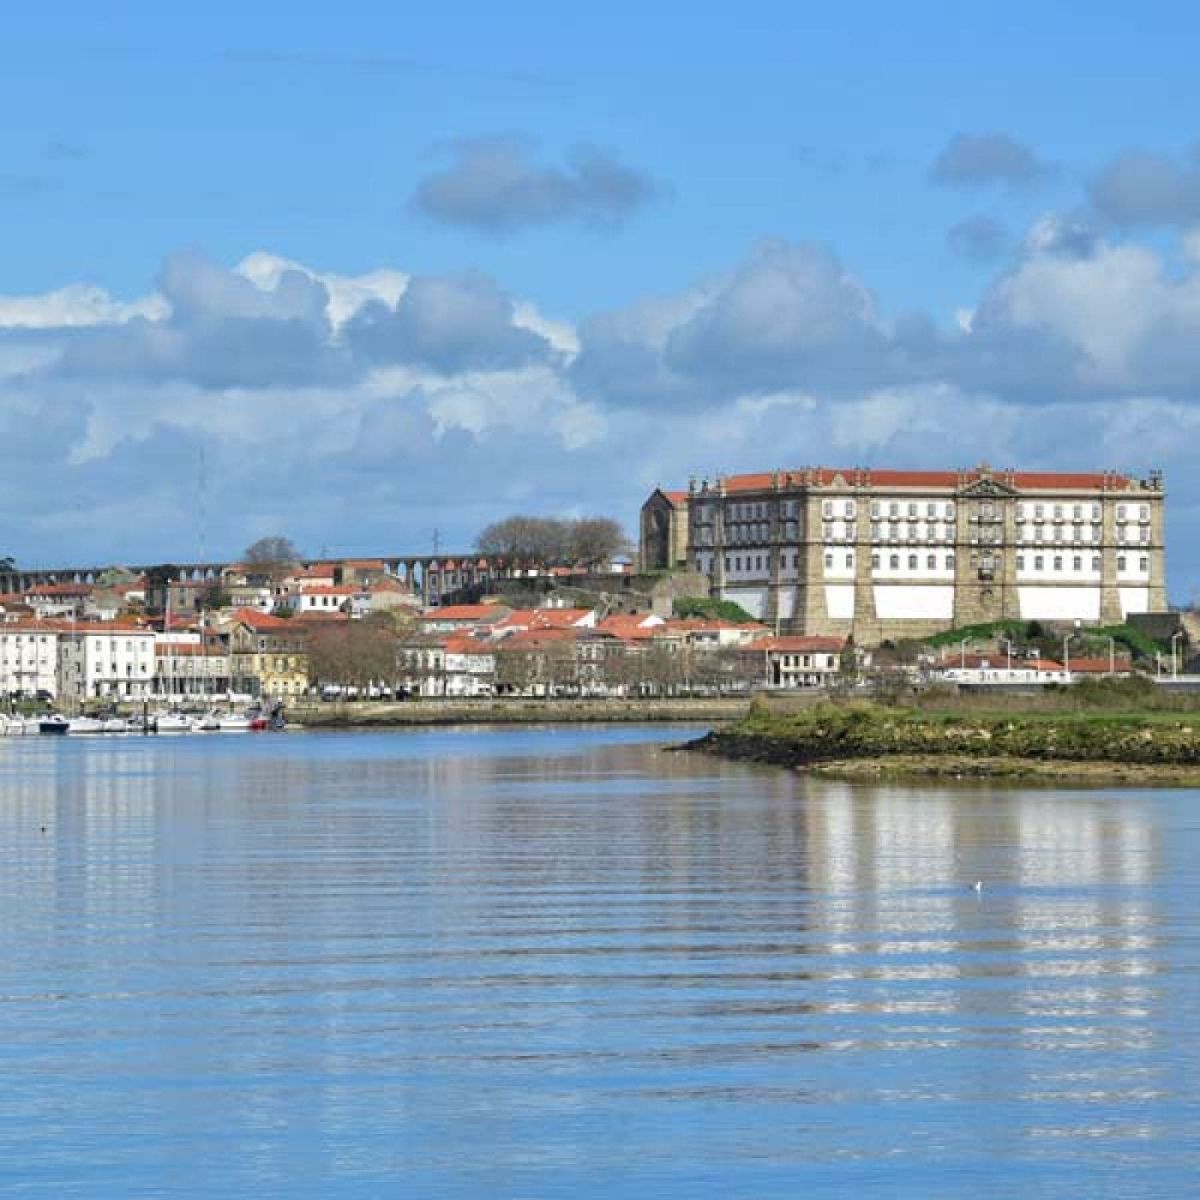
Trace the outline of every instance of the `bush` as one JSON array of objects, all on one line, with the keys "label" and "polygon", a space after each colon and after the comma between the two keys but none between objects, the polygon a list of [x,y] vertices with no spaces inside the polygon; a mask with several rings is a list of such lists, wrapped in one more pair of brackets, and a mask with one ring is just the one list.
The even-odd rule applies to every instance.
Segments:
[{"label": "bush", "polygon": [[721,619],[737,623],[751,622],[756,619],[734,602],[705,597],[683,597],[675,599],[673,608],[674,616],[681,618],[689,618],[696,617],[708,619]]}]

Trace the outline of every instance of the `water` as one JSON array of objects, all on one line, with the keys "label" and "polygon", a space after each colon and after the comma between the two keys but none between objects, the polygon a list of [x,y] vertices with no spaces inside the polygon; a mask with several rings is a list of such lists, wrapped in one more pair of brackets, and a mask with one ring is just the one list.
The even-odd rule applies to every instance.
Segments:
[{"label": "water", "polygon": [[1195,1192],[1199,1156],[1200,816],[1197,793],[850,787],[658,750],[677,730],[599,728],[0,742],[0,1194],[7,1196],[692,1197],[1181,1195]]}]

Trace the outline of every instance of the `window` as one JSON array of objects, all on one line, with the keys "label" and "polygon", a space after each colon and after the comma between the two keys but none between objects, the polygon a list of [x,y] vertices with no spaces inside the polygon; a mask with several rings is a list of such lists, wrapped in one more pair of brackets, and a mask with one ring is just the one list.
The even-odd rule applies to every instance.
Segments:
[{"label": "window", "polygon": [[1126,557],[1123,555],[1117,557],[1117,568],[1119,572],[1124,572],[1126,569]]},{"label": "window", "polygon": [[1043,540],[1043,528],[1040,526],[1035,526],[1034,535],[1034,539],[1039,542]]},{"label": "window", "polygon": [[854,557],[853,553],[847,553],[845,556],[845,568],[853,568],[854,564]]},{"label": "window", "polygon": [[929,502],[926,507],[926,514],[927,518],[932,519],[936,518],[937,512],[937,507],[935,503]]},{"label": "window", "polygon": [[1116,518],[1118,522],[1123,522],[1126,518],[1126,506],[1122,505],[1118,505],[1116,511]]},{"label": "window", "polygon": [[1035,520],[1040,520],[1044,518],[1044,505],[1040,504],[1035,504],[1034,510]]},{"label": "window", "polygon": [[825,539],[832,539],[834,535],[834,526],[831,524],[825,524],[823,527],[823,535]]},{"label": "window", "polygon": [[873,540],[878,540],[881,535],[881,528],[878,522],[873,522],[870,527],[870,535]]},{"label": "window", "polygon": [[1054,539],[1056,542],[1060,542],[1064,540],[1064,529],[1060,526],[1056,526],[1054,529]]},{"label": "window", "polygon": [[726,555],[724,558],[724,568],[727,573],[731,569],[730,564],[730,556]]},{"label": "window", "polygon": [[833,517],[834,511],[834,506],[832,501],[828,500],[823,502],[822,509],[823,516],[827,518]]},{"label": "window", "polygon": [[931,554],[927,558],[927,570],[936,570],[937,564],[936,556]]},{"label": "window", "polygon": [[1072,560],[1072,569],[1077,572],[1082,570],[1082,556],[1074,556]]},{"label": "window", "polygon": [[1044,556],[1038,554],[1034,559],[1034,569],[1041,572],[1044,568]]},{"label": "window", "polygon": [[907,508],[907,515],[911,518],[916,518],[918,511],[917,504],[914,502],[909,502]]},{"label": "window", "polygon": [[1016,555],[1016,570],[1019,572],[1025,570],[1025,559],[1023,555]]},{"label": "window", "polygon": [[870,514],[873,518],[878,517],[881,513],[881,504],[877,501],[872,501],[870,505]]},{"label": "window", "polygon": [[1062,520],[1064,513],[1062,504],[1055,504],[1053,510],[1054,520]]},{"label": "window", "polygon": [[893,501],[889,503],[889,507],[888,509],[890,517],[895,517],[899,515],[899,504]]},{"label": "window", "polygon": [[955,506],[953,502],[947,502],[945,506],[945,514],[948,519],[953,519],[955,512]]},{"label": "window", "polygon": [[880,566],[880,555],[877,553],[872,553],[871,558],[871,568],[874,570],[878,570]]},{"label": "window", "polygon": [[755,563],[755,570],[761,570],[763,566],[763,561],[762,556],[756,556]]},{"label": "window", "polygon": [[1143,543],[1148,543],[1150,539],[1150,532],[1149,528],[1142,528],[1140,532],[1140,541]]},{"label": "window", "polygon": [[1148,557],[1143,556],[1139,558],[1139,571],[1143,573],[1147,573],[1149,569],[1149,564]]},{"label": "window", "polygon": [[1143,504],[1139,509],[1139,519],[1142,521],[1148,521],[1150,518],[1149,506]]},{"label": "window", "polygon": [[833,555],[830,553],[826,553],[824,557],[826,569],[831,569],[833,566]]},{"label": "window", "polygon": [[892,554],[889,559],[889,567],[892,569],[899,569],[899,556],[895,554]]},{"label": "window", "polygon": [[1101,561],[1100,556],[1093,556],[1091,562],[1091,570],[1096,573],[1101,572]]},{"label": "window", "polygon": [[844,514],[848,517],[854,517],[856,512],[855,502],[852,500],[846,500],[843,507]]},{"label": "window", "polygon": [[1053,569],[1060,572],[1063,568],[1063,559],[1061,555],[1055,555],[1053,561]]},{"label": "window", "polygon": [[946,560],[946,566],[948,570],[953,570],[955,566],[955,555],[952,553],[947,555]]},{"label": "window", "polygon": [[918,557],[914,554],[910,554],[908,557],[908,569],[913,570],[917,569],[918,561]]},{"label": "window", "polygon": [[1073,520],[1081,520],[1083,515],[1082,505],[1078,504],[1074,504],[1072,511]]},{"label": "window", "polygon": [[894,541],[899,540],[900,534],[900,529],[898,525],[892,524],[889,528],[889,538]]}]

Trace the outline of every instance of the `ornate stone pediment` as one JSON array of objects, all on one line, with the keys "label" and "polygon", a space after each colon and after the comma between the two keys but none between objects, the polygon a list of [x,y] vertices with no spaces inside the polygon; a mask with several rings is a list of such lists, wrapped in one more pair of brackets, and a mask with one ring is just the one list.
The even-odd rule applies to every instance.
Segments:
[{"label": "ornate stone pediment", "polygon": [[999,498],[1012,497],[1018,494],[1016,490],[994,477],[985,476],[973,480],[959,489],[957,493],[963,499],[977,498]]}]

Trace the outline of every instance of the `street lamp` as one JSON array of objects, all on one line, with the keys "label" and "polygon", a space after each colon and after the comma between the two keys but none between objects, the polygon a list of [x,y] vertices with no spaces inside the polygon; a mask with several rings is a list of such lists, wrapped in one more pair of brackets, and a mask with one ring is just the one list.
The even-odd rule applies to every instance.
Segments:
[{"label": "street lamp", "polygon": [[1185,631],[1181,629],[1173,634],[1170,640],[1171,644],[1172,677],[1177,679],[1178,673],[1178,655],[1177,646],[1178,640],[1185,636]]},{"label": "street lamp", "polygon": [[1068,681],[1070,677],[1069,643],[1078,635],[1075,633],[1069,633],[1063,638],[1064,658],[1064,668]]}]

